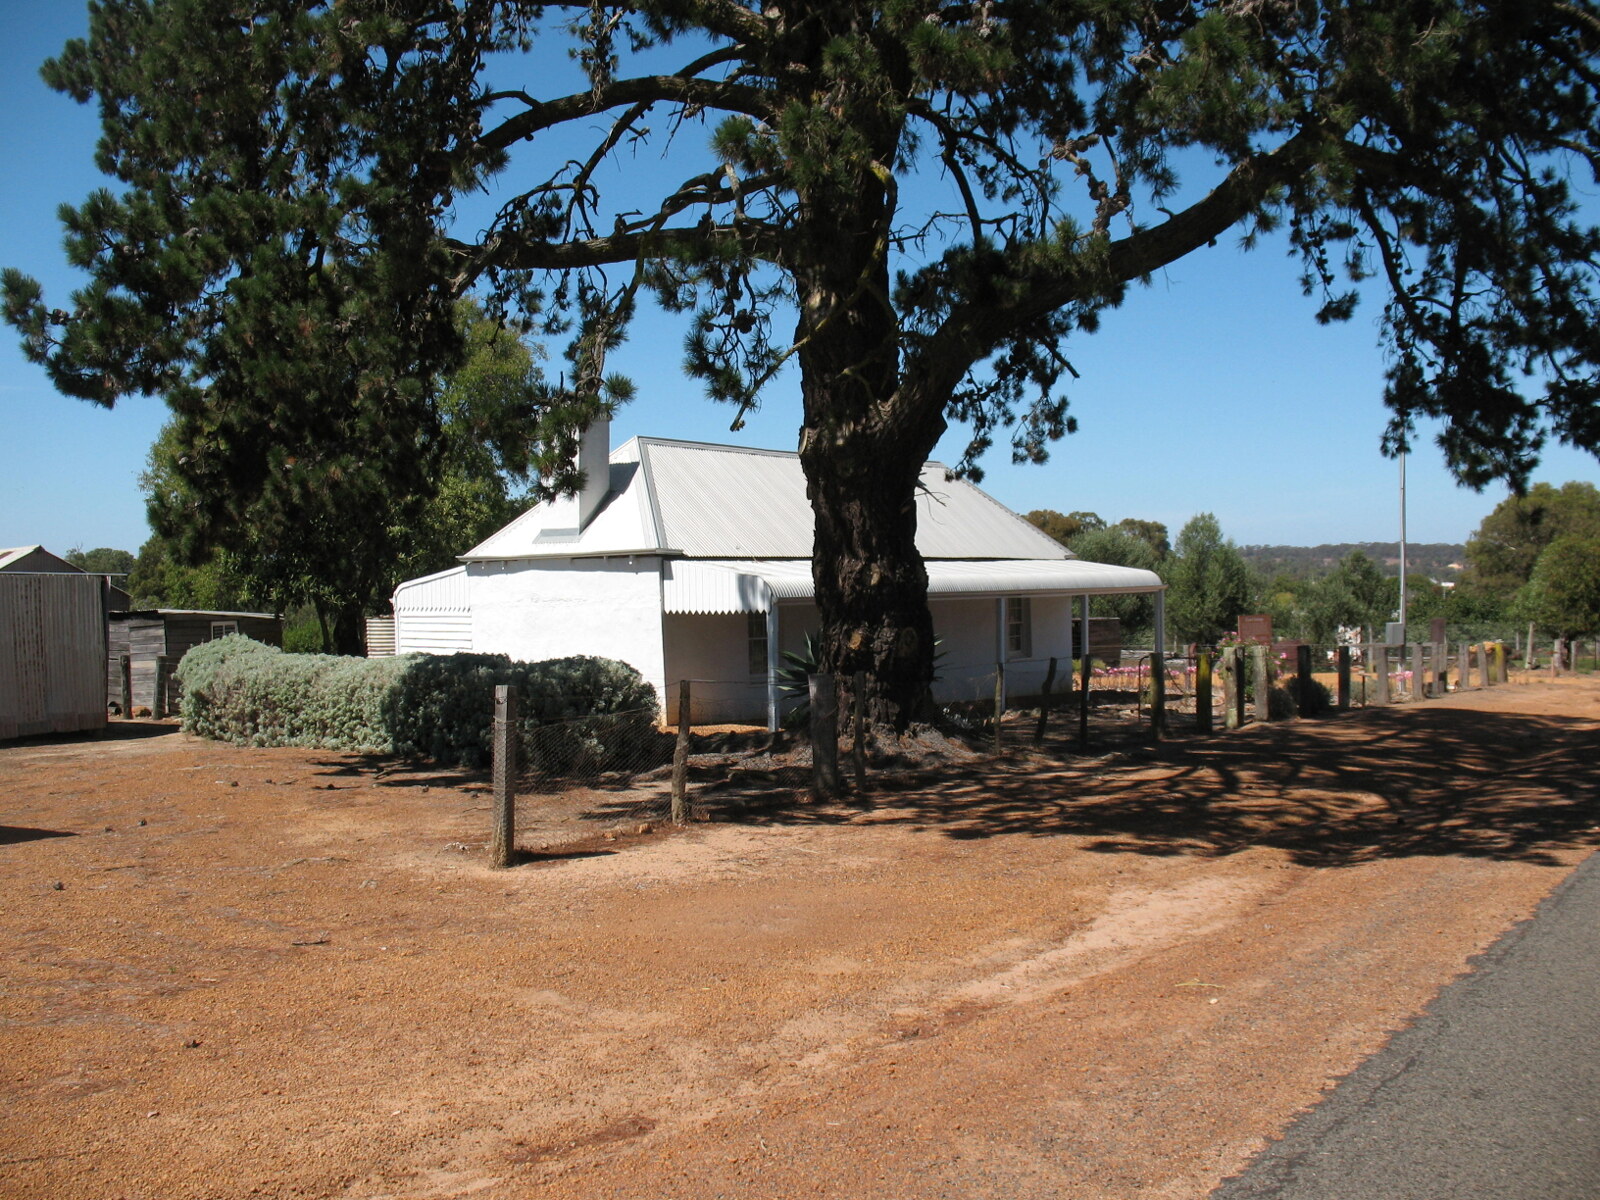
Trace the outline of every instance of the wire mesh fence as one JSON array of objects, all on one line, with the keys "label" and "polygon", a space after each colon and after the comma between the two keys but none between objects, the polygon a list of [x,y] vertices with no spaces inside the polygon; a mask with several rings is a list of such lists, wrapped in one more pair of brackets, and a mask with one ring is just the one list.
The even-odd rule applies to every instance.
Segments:
[{"label": "wire mesh fence", "polygon": [[515,769],[508,783],[516,800],[512,846],[523,851],[541,852],[616,835],[621,831],[659,823],[670,815],[673,736],[660,728],[655,708],[593,714],[518,726],[515,742]]}]

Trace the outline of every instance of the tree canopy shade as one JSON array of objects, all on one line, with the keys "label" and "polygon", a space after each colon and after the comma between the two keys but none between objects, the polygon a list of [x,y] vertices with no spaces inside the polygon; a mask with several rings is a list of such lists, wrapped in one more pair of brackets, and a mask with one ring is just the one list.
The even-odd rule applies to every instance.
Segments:
[{"label": "tree canopy shade", "polygon": [[[497,316],[569,337],[565,383],[544,398],[542,484],[571,488],[573,431],[623,394],[603,366],[645,289],[689,320],[686,367],[740,419],[783,363],[798,362],[804,406],[799,448],[814,509],[823,666],[872,672],[878,702],[904,721],[930,678],[933,642],[914,530],[917,472],[951,419],[971,428],[964,471],[1001,435],[1019,460],[1043,460],[1050,441],[1070,431],[1062,344],[1126,298],[1128,286],[1226,233],[1286,227],[1323,320],[1348,317],[1361,279],[1388,289],[1390,448],[1403,445],[1418,414],[1442,417],[1445,459],[1466,483],[1524,479],[1545,439],[1600,446],[1595,232],[1577,218],[1565,174],[1599,165],[1600,7],[1587,1],[1259,0],[888,0],[635,0],[632,4],[390,0],[105,0],[91,7],[91,34],[45,67],[50,83],[102,109],[100,164],[126,187],[65,211],[71,259],[92,277],[67,310],[49,308],[31,280],[6,275],[5,312],[63,392],[107,404],[130,392],[162,392],[195,433],[182,467],[218,540],[244,496],[361,481],[407,493],[428,470],[437,423],[431,389],[463,349],[450,301],[477,289]],[[605,185],[604,163],[621,151],[666,155],[679,176],[655,192]],[[492,186],[503,203],[480,231],[451,224],[462,198]],[[570,90],[540,86],[565,48],[587,76]]]},{"label": "tree canopy shade", "polygon": [[[363,648],[362,614],[376,610],[400,581],[454,566],[456,555],[512,520],[525,506],[530,442],[529,424],[543,380],[529,348],[466,300],[457,304],[456,323],[465,336],[466,356],[440,383],[431,406],[438,425],[427,444],[433,463],[408,492],[396,494],[371,475],[343,477],[337,460],[311,468],[298,488],[282,486],[296,474],[271,478],[253,498],[236,498],[241,527],[220,532],[209,523],[206,503],[184,469],[187,460],[205,452],[203,428],[180,412],[162,431],[140,479],[155,535],[141,552],[136,586],[210,598],[207,607],[235,607],[243,600],[280,611],[307,604],[315,610],[323,635],[321,649],[360,654]],[[221,606],[216,596],[241,597]],[[289,448],[268,445],[265,450],[281,454]]]}]

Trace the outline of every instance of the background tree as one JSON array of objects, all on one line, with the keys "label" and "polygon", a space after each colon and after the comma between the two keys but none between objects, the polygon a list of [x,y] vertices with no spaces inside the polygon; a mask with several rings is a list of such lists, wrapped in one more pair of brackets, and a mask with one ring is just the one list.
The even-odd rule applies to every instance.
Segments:
[{"label": "background tree", "polygon": [[75,548],[63,555],[64,560],[86,572],[93,574],[127,575],[136,561],[132,552],[109,548],[98,548],[87,551]]},{"label": "background tree", "polygon": [[[1115,526],[1084,530],[1070,540],[1068,546],[1078,557],[1085,560],[1159,571],[1161,559],[1150,542],[1125,528],[1130,522],[1122,522]],[[1154,604],[1149,595],[1098,596],[1094,601],[1096,615],[1118,618],[1122,623],[1124,640],[1137,643],[1154,634]]]},{"label": "background tree", "polygon": [[1181,529],[1173,553],[1167,560],[1163,576],[1169,587],[1165,613],[1174,633],[1181,641],[1212,645],[1224,632],[1236,628],[1238,616],[1247,610],[1251,596],[1250,572],[1232,542],[1224,538],[1215,515],[1201,512]]},{"label": "background tree", "polygon": [[1600,635],[1600,536],[1566,535],[1552,542],[1541,554],[1528,582],[1519,593],[1516,604],[1518,614],[1565,639]]},{"label": "background tree", "polygon": [[171,421],[153,447],[141,481],[155,535],[142,551],[132,584],[137,594],[168,605],[218,609],[262,609],[285,613],[308,606],[316,615],[322,649],[355,654],[362,650],[362,616],[382,610],[398,581],[453,566],[457,556],[514,518],[528,503],[529,419],[543,381],[531,349],[464,300],[456,314],[465,336],[466,357],[438,390],[435,407],[439,423],[426,495],[395,496],[380,487],[358,497],[365,508],[359,524],[381,533],[358,539],[344,533],[354,525],[337,506],[357,499],[353,482],[323,497],[312,492],[296,501],[300,524],[284,531],[273,520],[280,497],[266,497],[244,510],[247,520],[266,508],[262,522],[235,533],[225,544],[195,536],[188,522],[202,504],[181,465],[193,449],[182,421]]},{"label": "background tree", "polygon": [[1116,524],[1114,528],[1144,541],[1153,549],[1157,560],[1165,557],[1171,549],[1167,528],[1164,523],[1133,518],[1125,518]]},{"label": "background tree", "polygon": [[1592,483],[1574,481],[1557,488],[1545,483],[1536,484],[1524,494],[1509,496],[1487,516],[1465,546],[1468,566],[1460,585],[1465,592],[1504,604],[1509,603],[1530,580],[1543,550],[1557,540],[1566,536],[1600,537],[1600,493]]},{"label": "background tree", "polygon": [[1301,585],[1297,607],[1297,626],[1291,635],[1321,645],[1333,644],[1339,627],[1358,627],[1370,631],[1387,621],[1398,604],[1398,580],[1384,576],[1373,561],[1360,551],[1352,551],[1328,575]]},{"label": "background tree", "polygon": [[[106,405],[131,392],[163,393],[175,409],[186,453],[175,463],[195,498],[181,535],[215,546],[298,533],[319,562],[341,541],[383,544],[388,517],[360,504],[381,491],[420,507],[440,450],[435,386],[464,350],[450,301],[479,287],[495,315],[571,334],[565,385],[545,396],[540,487],[571,488],[573,433],[619,395],[603,367],[645,289],[690,320],[686,365],[740,420],[784,362],[798,362],[803,408],[799,449],[815,517],[814,573],[825,669],[871,671],[879,715],[908,720],[930,679],[933,641],[914,523],[919,469],[952,419],[972,431],[961,469],[1007,434],[1014,459],[1038,461],[1069,430],[1062,342],[1126,299],[1128,287],[1237,227],[1251,235],[1284,223],[1325,321],[1350,316],[1357,282],[1375,273],[1387,288],[1389,450],[1405,446],[1418,414],[1442,418],[1445,461],[1467,483],[1524,479],[1546,437],[1600,444],[1594,280],[1600,236],[1578,219],[1562,169],[1600,163],[1595,4],[1384,0],[1359,5],[1138,0],[1097,4],[687,0],[438,6],[403,0],[251,6],[242,0],[106,0],[91,10],[91,33],[45,67],[51,84],[102,107],[101,165],[126,187],[66,212],[70,257],[92,277],[67,310],[49,308],[32,280],[6,275],[5,312],[62,391]],[[654,194],[601,186],[603,162],[620,150],[665,155],[682,173]],[[452,225],[455,201],[501,177],[504,206],[476,237]],[[561,49],[570,49],[588,77],[565,94],[538,87]],[[948,183],[949,205],[910,185],[938,172]]]},{"label": "background tree", "polygon": [[1105,529],[1105,521],[1094,513],[1080,510],[1066,515],[1051,509],[1032,510],[1026,515],[1026,519],[1063,545],[1069,545],[1074,538],[1084,532]]}]

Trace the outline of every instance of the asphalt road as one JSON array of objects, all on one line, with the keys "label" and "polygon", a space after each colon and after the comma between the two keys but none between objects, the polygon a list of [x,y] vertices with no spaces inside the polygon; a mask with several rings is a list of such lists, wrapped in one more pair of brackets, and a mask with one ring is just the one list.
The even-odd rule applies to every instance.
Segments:
[{"label": "asphalt road", "polygon": [[1534,918],[1512,929],[1474,963],[1474,971],[1443,990],[1419,1021],[1349,1076],[1243,1172],[1211,1193],[1216,1200],[1600,1200],[1600,859],[1591,856],[1541,906]]}]

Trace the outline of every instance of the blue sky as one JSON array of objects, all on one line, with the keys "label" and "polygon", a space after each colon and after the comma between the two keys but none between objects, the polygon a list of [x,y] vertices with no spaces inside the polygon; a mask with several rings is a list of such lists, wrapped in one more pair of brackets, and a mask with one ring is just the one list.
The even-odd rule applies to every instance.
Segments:
[{"label": "blue sky", "polygon": [[[1100,332],[1065,349],[1081,377],[1069,389],[1080,431],[1056,444],[1047,466],[1012,466],[1002,446],[985,459],[985,489],[1013,509],[1092,510],[1113,521],[1127,516],[1163,521],[1173,534],[1198,511],[1215,512],[1226,535],[1241,544],[1382,541],[1398,537],[1397,465],[1380,455],[1382,366],[1372,306],[1341,327],[1319,327],[1297,286],[1297,265],[1271,246],[1247,255],[1228,243],[1183,260],[1106,317]],[[56,551],[107,546],[136,550],[148,535],[137,477],[166,413],[159,399],[132,399],[109,411],[55,394],[41,369],[24,360],[10,327],[0,327],[0,546],[40,543]],[[0,266],[15,266],[43,282],[48,303],[64,306],[75,281],[60,250],[59,203],[78,203],[103,180],[92,163],[98,125],[93,112],[44,87],[37,66],[87,27],[84,11],[74,4],[0,0]],[[614,440],[641,433],[793,450],[800,418],[796,378],[781,378],[739,435],[728,432],[731,411],[706,401],[678,369],[683,326],[658,313],[642,320],[610,366],[636,379],[640,395],[613,423]],[[1408,536],[1412,542],[1462,542],[1505,494],[1503,487],[1477,494],[1455,486],[1426,439],[1407,464]],[[1555,447],[1535,479],[1600,481],[1600,466],[1592,455]],[[935,457],[955,462],[965,438],[954,429]]]}]

